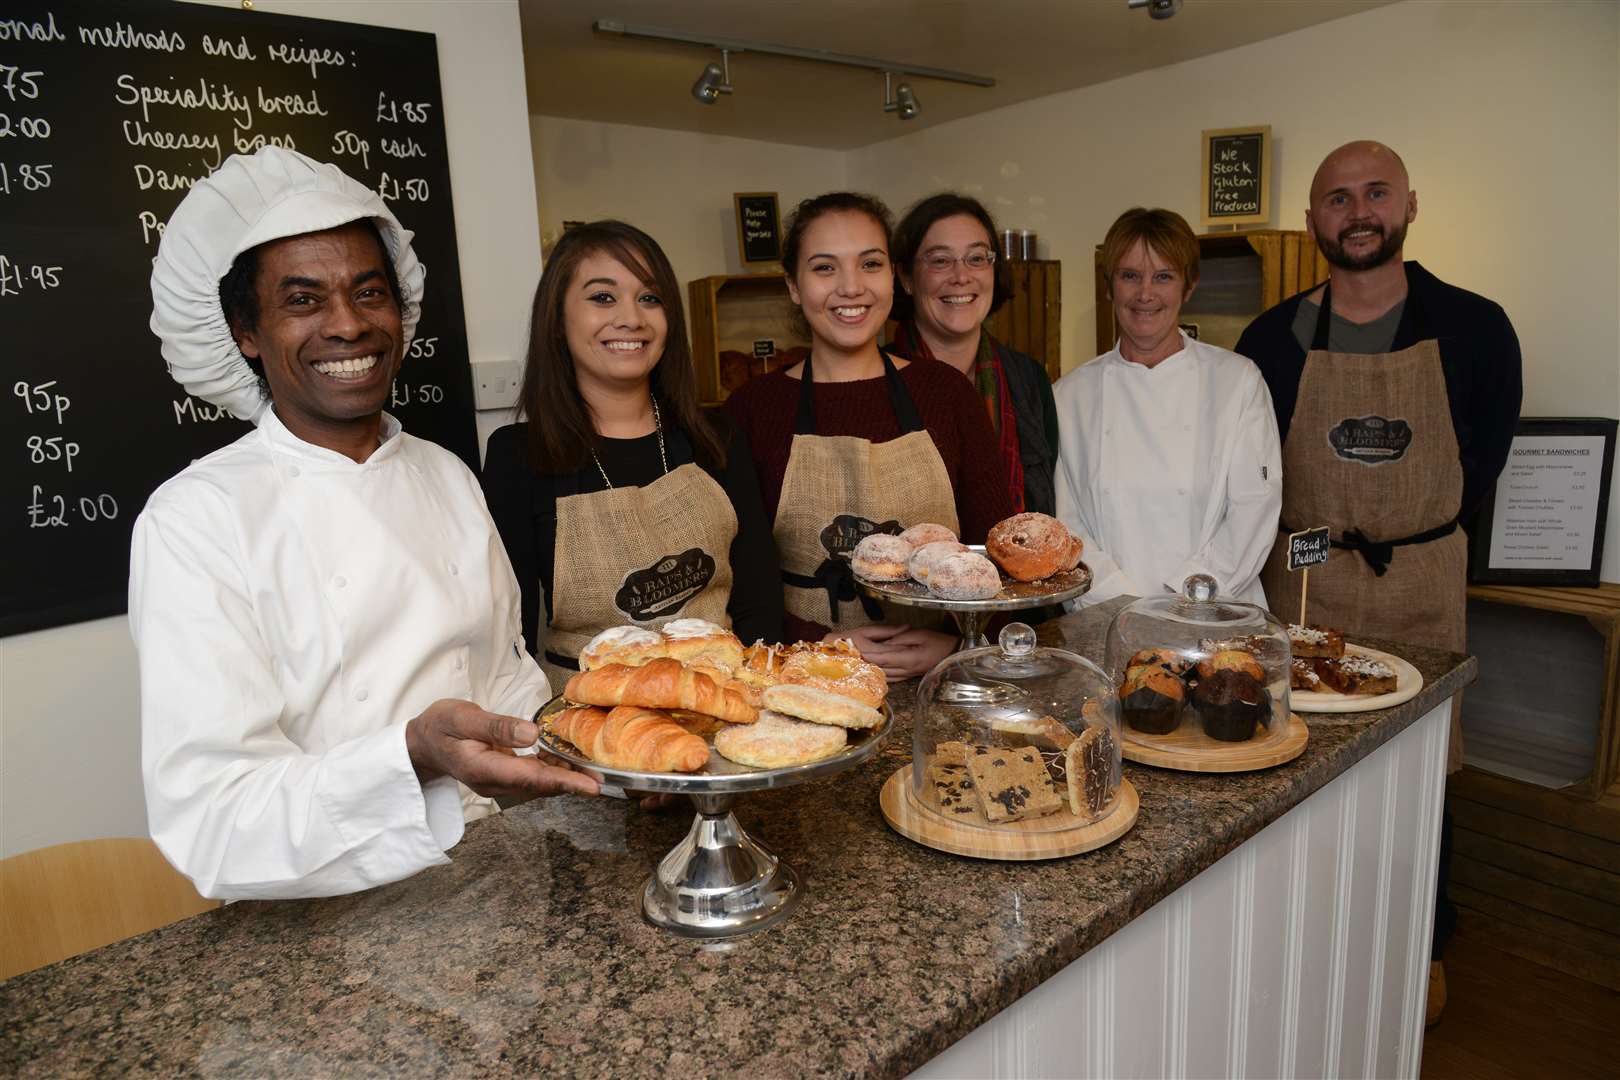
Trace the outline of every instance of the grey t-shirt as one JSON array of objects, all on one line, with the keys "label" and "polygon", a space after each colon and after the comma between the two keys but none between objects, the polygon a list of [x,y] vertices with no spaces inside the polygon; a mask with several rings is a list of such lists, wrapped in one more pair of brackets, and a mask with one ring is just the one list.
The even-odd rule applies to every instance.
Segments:
[{"label": "grey t-shirt", "polygon": [[[1376,354],[1389,352],[1399,325],[1405,302],[1404,298],[1387,312],[1370,322],[1363,324],[1354,323],[1334,313],[1330,316],[1328,349],[1332,352],[1354,354]],[[1321,305],[1307,299],[1301,301],[1292,328],[1293,336],[1308,353],[1311,348]]]}]

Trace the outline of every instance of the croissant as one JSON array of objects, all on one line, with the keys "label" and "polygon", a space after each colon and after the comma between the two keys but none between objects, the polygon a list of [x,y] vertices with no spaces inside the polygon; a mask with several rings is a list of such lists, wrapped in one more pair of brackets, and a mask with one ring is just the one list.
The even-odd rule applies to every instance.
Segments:
[{"label": "croissant", "polygon": [[679,709],[707,714],[732,723],[753,723],[758,717],[758,710],[736,691],[722,687],[708,674],[683,667],[678,660],[659,657],[639,667],[611,664],[572,676],[564,690],[565,698],[574,703],[603,706],[631,705],[656,709]]},{"label": "croissant", "polygon": [[558,713],[550,720],[551,731],[576,746],[590,760],[610,767],[652,772],[694,772],[703,768],[709,760],[708,746],[703,739],[688,732],[662,712],[633,706],[619,706],[610,711],[595,707],[568,708]]}]

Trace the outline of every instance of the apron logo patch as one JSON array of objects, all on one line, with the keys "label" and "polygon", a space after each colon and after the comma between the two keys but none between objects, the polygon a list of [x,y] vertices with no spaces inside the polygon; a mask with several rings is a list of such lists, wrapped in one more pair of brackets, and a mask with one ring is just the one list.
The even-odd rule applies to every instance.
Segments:
[{"label": "apron logo patch", "polygon": [[1402,419],[1388,419],[1374,415],[1357,418],[1346,418],[1327,432],[1327,441],[1338,457],[1366,465],[1374,466],[1401,460],[1413,441],[1414,433],[1409,423]]},{"label": "apron logo patch", "polygon": [[663,556],[650,567],[628,573],[614,597],[615,606],[632,620],[644,621],[673,613],[705,588],[715,574],[716,566],[715,559],[700,548],[692,548],[679,554]]},{"label": "apron logo patch", "polygon": [[835,557],[845,557],[867,536],[877,532],[898,535],[904,529],[897,520],[876,523],[857,515],[842,514],[837,516],[820,532],[820,542],[829,555]]}]

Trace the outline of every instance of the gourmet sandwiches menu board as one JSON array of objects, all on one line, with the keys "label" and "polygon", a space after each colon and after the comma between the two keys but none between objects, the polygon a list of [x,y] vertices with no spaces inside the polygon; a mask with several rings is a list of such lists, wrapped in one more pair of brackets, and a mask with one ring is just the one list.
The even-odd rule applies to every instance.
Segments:
[{"label": "gourmet sandwiches menu board", "polygon": [[10,0],[0,9],[0,361],[4,376],[0,418],[0,537],[7,572],[0,576],[0,634],[16,633],[125,611],[131,525],[153,489],[194,460],[243,435],[248,426],[187,395],[169,378],[150,323],[150,269],[165,222],[188,190],[231,155],[277,144],[332,163],[378,192],[409,230],[429,276],[421,320],[388,407],[410,433],[439,442],[477,469],[477,448],[435,36],[426,34],[185,3]]}]

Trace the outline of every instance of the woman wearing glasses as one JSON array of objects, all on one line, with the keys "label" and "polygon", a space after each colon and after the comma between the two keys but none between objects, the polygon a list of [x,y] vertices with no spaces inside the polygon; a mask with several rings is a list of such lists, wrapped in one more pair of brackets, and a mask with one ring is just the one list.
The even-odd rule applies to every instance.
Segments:
[{"label": "woman wearing glasses", "polygon": [[938,359],[956,368],[972,381],[982,398],[999,447],[1002,470],[1015,512],[1032,511],[1055,515],[1054,473],[1058,451],[1058,418],[1051,385],[1039,361],[1006,347],[983,328],[984,321],[1014,295],[1005,263],[998,265],[994,243],[997,232],[991,216],[976,199],[952,193],[939,193],[920,202],[909,211],[896,230],[893,257],[900,288],[895,294],[893,315],[901,324],[891,346],[896,354],[915,360]]}]

